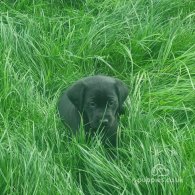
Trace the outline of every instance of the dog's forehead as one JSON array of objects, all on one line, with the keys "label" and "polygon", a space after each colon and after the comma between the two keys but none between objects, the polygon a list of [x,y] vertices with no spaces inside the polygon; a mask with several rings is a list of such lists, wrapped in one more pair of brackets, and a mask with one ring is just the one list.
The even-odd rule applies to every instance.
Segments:
[{"label": "dog's forehead", "polygon": [[89,95],[93,95],[97,97],[98,96],[112,96],[116,94],[116,93],[115,89],[113,85],[109,85],[105,86],[105,85],[96,84],[96,85],[91,87],[91,85],[89,88],[89,85],[86,89],[86,93]]},{"label": "dog's forehead", "polygon": [[114,85],[115,85],[115,79],[108,77],[100,76],[96,76],[98,77],[92,77],[88,79],[85,80],[85,85],[87,89],[87,91],[86,89],[87,95],[99,97],[100,96],[106,97],[110,97],[115,96],[116,93]]}]

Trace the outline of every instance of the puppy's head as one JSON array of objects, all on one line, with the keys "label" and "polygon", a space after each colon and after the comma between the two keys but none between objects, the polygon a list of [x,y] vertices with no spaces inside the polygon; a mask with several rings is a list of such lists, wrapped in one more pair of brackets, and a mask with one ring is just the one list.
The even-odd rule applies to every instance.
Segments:
[{"label": "puppy's head", "polygon": [[107,130],[117,123],[117,119],[122,110],[122,105],[126,98],[128,94],[128,90],[126,85],[122,81],[110,77],[102,76],[92,76],[79,81],[70,88],[67,92],[68,97],[78,110],[85,116],[86,120],[85,122],[89,124],[90,128],[94,129],[98,129],[100,127],[105,127]]}]

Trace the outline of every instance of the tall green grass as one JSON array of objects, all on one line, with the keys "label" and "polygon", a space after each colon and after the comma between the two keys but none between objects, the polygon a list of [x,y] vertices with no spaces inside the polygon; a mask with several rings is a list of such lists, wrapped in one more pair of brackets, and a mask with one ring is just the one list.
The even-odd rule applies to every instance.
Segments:
[{"label": "tall green grass", "polygon": [[[195,72],[195,5],[192,1],[172,0],[156,1],[150,0],[87,0],[83,1],[43,0],[32,1],[24,0],[20,1],[0,1],[0,194],[166,194],[195,194]],[[57,114],[56,105],[61,91],[76,80],[85,76],[100,74],[108,75],[122,79],[129,87],[129,96],[126,102],[126,114],[122,116],[118,133],[119,140],[117,148],[113,148],[114,158],[107,149],[103,148],[98,138],[87,144],[83,138],[74,138],[71,142],[67,137],[68,131],[63,126]]]}]

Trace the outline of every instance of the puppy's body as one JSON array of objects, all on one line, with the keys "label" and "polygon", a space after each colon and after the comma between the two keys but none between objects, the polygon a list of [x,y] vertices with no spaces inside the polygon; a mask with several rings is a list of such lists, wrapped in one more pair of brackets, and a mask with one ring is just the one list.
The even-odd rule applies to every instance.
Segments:
[{"label": "puppy's body", "polygon": [[92,76],[79,80],[65,91],[60,98],[58,105],[59,114],[65,125],[69,127],[75,135],[77,133],[80,127],[81,117],[83,118],[84,127],[86,134],[95,135],[99,129],[104,135],[105,139],[115,145],[116,141],[116,136],[119,116],[122,111],[122,105],[126,98],[128,94],[128,90],[126,86],[122,81],[106,76]]}]

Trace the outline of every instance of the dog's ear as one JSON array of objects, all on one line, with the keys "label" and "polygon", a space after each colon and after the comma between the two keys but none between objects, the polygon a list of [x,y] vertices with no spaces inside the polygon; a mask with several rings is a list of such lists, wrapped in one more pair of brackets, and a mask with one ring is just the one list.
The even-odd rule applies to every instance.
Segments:
[{"label": "dog's ear", "polygon": [[81,113],[83,109],[84,98],[85,90],[86,86],[85,86],[84,82],[80,81],[76,83],[67,90],[67,95],[70,100]]},{"label": "dog's ear", "polygon": [[118,98],[119,104],[118,112],[119,114],[123,114],[124,111],[123,104],[128,95],[128,89],[127,85],[120,80],[118,79],[114,79],[116,80],[116,84],[115,87],[116,85],[116,90]]}]

